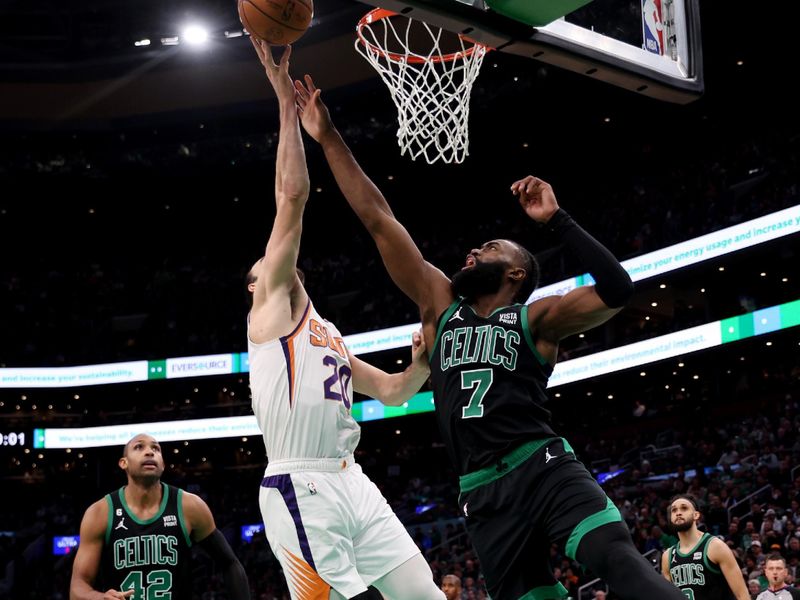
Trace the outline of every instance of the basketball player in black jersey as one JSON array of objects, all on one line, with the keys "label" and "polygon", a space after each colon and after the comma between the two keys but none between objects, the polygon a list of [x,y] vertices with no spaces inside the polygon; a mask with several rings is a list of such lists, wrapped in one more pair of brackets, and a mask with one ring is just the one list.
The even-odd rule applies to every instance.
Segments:
[{"label": "basketball player in black jersey", "polygon": [[140,434],[131,439],[126,445],[118,466],[126,472],[128,484],[91,505],[84,514],[80,529],[80,544],[74,562],[70,590],[70,600],[151,600],[157,598],[165,600],[183,600],[192,598],[191,546],[198,543],[223,570],[230,600],[250,600],[250,592],[246,573],[222,534],[217,528],[207,504],[197,496],[161,482],[164,464],[160,445],[152,436]]},{"label": "basketball player in black jersey", "polygon": [[730,548],[724,542],[708,533],[701,532],[696,526],[701,514],[698,510],[697,500],[691,495],[686,494],[673,496],[668,509],[670,524],[679,537],[679,543],[662,553],[661,566],[664,577],[678,587],[689,600],[749,600],[750,596],[740,568]]},{"label": "basketball player in black jersey", "polygon": [[532,255],[516,242],[497,238],[467,252],[464,268],[451,279],[425,260],[408,232],[396,219],[382,194],[363,172],[335,127],[312,79],[306,75],[305,83],[295,82],[303,127],[321,146],[342,192],[376,243],[392,279],[419,307],[430,360],[437,418],[449,455],[460,476],[460,505],[493,600],[560,599],[568,592],[553,576],[548,560],[551,541],[560,544],[567,554],[606,580],[620,598],[644,600],[681,599],[683,595],[655,572],[636,550],[618,511],[573,452],[568,443],[553,432],[548,411],[544,408],[546,383],[554,365],[560,339],[604,323],[622,308],[633,292],[632,281],[613,255],[560,209],[550,184],[530,175],[510,186],[528,217],[541,224],[555,240],[573,251],[596,280],[597,284],[525,304],[537,284],[538,268]]}]

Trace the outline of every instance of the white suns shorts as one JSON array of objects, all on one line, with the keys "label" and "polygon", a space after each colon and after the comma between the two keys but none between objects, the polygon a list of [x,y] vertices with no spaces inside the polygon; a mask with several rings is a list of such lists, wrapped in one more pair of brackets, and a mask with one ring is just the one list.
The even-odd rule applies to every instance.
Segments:
[{"label": "white suns shorts", "polygon": [[260,488],[259,502],[267,539],[273,552],[281,563],[293,600],[328,600],[331,588],[346,598],[362,593],[371,583],[387,574],[420,552],[408,533],[376,486],[362,471],[351,456],[338,459],[270,461]]}]

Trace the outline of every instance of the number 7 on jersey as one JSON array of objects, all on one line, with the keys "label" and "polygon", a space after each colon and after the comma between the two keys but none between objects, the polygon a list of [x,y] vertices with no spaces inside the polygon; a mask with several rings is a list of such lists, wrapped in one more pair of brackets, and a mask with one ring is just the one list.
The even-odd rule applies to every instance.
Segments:
[{"label": "number 7 on jersey", "polygon": [[471,389],[472,393],[468,404],[462,408],[462,419],[483,417],[484,412],[483,401],[485,396],[492,384],[493,380],[493,373],[492,369],[479,369],[477,370],[465,371],[461,372],[461,389],[466,390]]}]

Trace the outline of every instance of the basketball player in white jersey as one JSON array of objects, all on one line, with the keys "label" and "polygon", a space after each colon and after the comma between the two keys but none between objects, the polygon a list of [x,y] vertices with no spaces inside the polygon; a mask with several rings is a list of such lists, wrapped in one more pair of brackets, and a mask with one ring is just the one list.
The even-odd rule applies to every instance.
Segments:
[{"label": "basketball player in white jersey", "polygon": [[263,434],[269,462],[260,490],[260,506],[269,543],[284,570],[293,600],[369,598],[368,586],[375,586],[387,600],[444,600],[444,595],[435,585],[428,564],[375,485],[363,473],[352,457],[360,436],[360,428],[351,415],[352,389],[377,398],[389,405],[399,405],[416,393],[429,374],[422,337],[415,333],[411,365],[405,372],[390,375],[350,355],[337,328],[318,314],[308,296],[296,266],[301,235],[303,211],[309,194],[309,180],[300,131],[293,84],[288,74],[289,46],[276,66],[268,45],[252,40],[280,104],[280,134],[277,155],[275,196],[276,216],[265,254],[248,273],[248,289],[252,294],[252,308],[249,316],[248,341],[253,409]]}]

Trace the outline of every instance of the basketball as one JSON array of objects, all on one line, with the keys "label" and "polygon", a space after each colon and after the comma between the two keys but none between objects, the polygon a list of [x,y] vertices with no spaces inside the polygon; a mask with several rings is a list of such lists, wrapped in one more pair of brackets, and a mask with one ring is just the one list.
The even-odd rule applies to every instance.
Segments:
[{"label": "basketball", "polygon": [[249,33],[271,45],[284,45],[293,43],[301,37],[309,27],[313,14],[313,5],[312,0],[238,0],[238,11],[241,22]]}]

